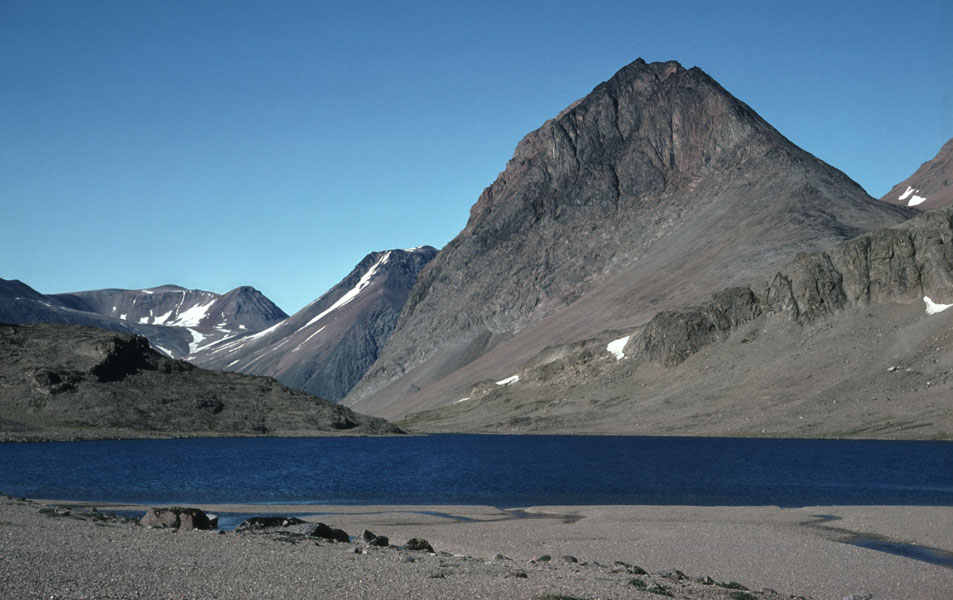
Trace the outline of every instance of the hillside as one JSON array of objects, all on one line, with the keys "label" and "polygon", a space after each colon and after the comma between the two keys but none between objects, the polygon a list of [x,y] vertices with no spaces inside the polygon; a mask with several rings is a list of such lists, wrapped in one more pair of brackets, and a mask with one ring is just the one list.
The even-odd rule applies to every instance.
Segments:
[{"label": "hillside", "polygon": [[396,326],[398,317],[421,270],[438,252],[431,246],[370,253],[338,284],[294,315],[259,332],[228,338],[221,343],[205,345],[188,359],[192,362],[204,367],[273,377],[291,387],[334,401],[343,398],[376,359]]},{"label": "hillside", "polygon": [[151,437],[229,435],[266,435],[385,434],[400,431],[383,420],[354,413],[347,408],[290,389],[269,378],[204,370],[180,360],[170,359],[151,349],[145,337],[111,332],[96,328],[48,324],[0,326],[0,419],[0,436],[4,439],[80,439],[114,437]]},{"label": "hillside", "polygon": [[748,285],[722,290],[700,305],[688,309],[659,313],[643,327],[611,332],[575,344],[552,347],[513,370],[508,379],[476,382],[449,406],[412,415],[403,424],[415,430],[442,431],[605,433],[644,435],[718,435],[924,439],[953,439],[953,309],[953,251],[953,206],[921,215],[896,227],[868,233],[826,251],[800,255],[771,276]]}]

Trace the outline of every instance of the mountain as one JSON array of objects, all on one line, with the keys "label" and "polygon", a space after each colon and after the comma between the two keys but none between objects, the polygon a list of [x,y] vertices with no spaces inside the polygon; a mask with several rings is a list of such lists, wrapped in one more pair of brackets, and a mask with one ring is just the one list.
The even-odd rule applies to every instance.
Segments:
[{"label": "mountain", "polygon": [[268,378],[203,370],[183,361],[170,359],[151,349],[144,337],[70,325],[37,324],[22,326],[0,325],[0,414],[0,436],[4,439],[74,439],[108,437],[162,437],[188,435],[313,435],[340,432],[371,434],[396,433],[400,431],[383,420],[356,414],[341,406],[290,389]]},{"label": "mountain", "polygon": [[155,347],[178,349],[178,356],[187,355],[192,336],[188,329],[136,323],[69,306],[55,297],[42,294],[20,281],[0,279],[0,323],[10,324],[54,323],[97,327],[113,331],[139,334],[147,336]]},{"label": "mountain", "polygon": [[332,400],[342,399],[375,360],[396,326],[398,316],[420,271],[438,252],[432,246],[369,253],[340,283],[296,314],[260,332],[233,338],[221,343],[205,346],[190,357],[190,361],[205,367],[274,377],[286,385]]},{"label": "mountain", "polygon": [[953,203],[953,139],[947,141],[936,156],[932,159],[922,164],[920,168],[911,176],[891,189],[881,200],[898,205],[915,207],[921,210],[925,210],[948,205]]},{"label": "mountain", "polygon": [[685,69],[676,62],[646,64],[640,58],[520,141],[506,168],[473,205],[467,225],[420,274],[389,341],[377,361],[342,402],[361,411],[393,418],[446,405],[464,397],[476,382],[503,380],[546,347],[563,345],[641,326],[661,311],[682,309],[702,301],[715,291],[764,277],[799,253],[824,248],[872,229],[905,221],[916,211],[875,201],[844,174],[797,147],[698,68]]},{"label": "mountain", "polygon": [[140,290],[110,289],[62,294],[42,295],[19,281],[0,280],[0,322],[23,324],[43,322],[95,326],[114,331],[138,333],[147,337],[155,348],[174,358],[185,358],[207,345],[245,333],[259,331],[283,320],[288,316],[256,289],[246,286],[237,288],[224,295],[170,285]]},{"label": "mountain", "polygon": [[437,431],[617,433],[652,435],[709,435],[953,439],[953,309],[953,205],[920,215],[894,228],[875,230],[822,252],[802,254],[769,276],[746,285],[720,290],[701,304],[681,310],[660,312],[643,326],[549,349],[511,371],[509,379],[477,382],[451,405],[411,415],[405,424],[417,430]]}]

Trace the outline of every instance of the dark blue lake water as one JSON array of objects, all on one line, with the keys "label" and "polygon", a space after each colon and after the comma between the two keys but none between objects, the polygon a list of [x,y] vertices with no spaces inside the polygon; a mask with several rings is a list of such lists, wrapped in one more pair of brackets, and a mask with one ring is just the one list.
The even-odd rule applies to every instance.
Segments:
[{"label": "dark blue lake water", "polygon": [[475,504],[508,507],[551,504],[773,505],[800,506],[835,504],[896,504],[953,506],[953,442],[927,442],[636,437],[435,435],[416,437],[362,438],[290,438],[139,440],[60,443],[0,444],[0,491],[9,495],[64,500],[114,501],[156,505],[232,503],[277,504]]}]

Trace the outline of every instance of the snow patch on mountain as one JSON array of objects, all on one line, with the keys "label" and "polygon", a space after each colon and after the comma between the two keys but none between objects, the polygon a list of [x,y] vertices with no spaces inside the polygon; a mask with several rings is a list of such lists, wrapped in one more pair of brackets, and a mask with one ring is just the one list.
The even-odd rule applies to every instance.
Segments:
[{"label": "snow patch on mountain", "polygon": [[191,328],[186,329],[191,333],[192,337],[192,342],[189,343],[189,354],[192,355],[199,351],[201,347],[202,342],[207,336],[201,333],[196,330]]},{"label": "snow patch on mountain", "polygon": [[926,314],[936,314],[945,310],[953,306],[953,304],[940,304],[933,302],[929,297],[925,296],[923,297],[926,307]]},{"label": "snow patch on mountain", "polygon": [[172,351],[168,349],[158,345],[154,345],[155,348],[170,358],[174,358]]},{"label": "snow patch on mountain", "polygon": [[496,384],[500,386],[505,386],[513,384],[520,380],[520,376],[517,374],[499,381],[496,381]]},{"label": "snow patch on mountain", "polygon": [[176,319],[169,323],[170,325],[184,327],[194,327],[199,325],[201,321],[205,318],[209,310],[216,300],[213,298],[206,304],[198,304],[191,307],[177,315]]},{"label": "snow patch on mountain", "polygon": [[901,201],[909,199],[907,206],[910,207],[916,206],[925,202],[927,198],[917,195],[919,188],[915,189],[911,186],[908,185],[906,190],[897,199]]},{"label": "snow patch on mountain", "polygon": [[623,350],[630,338],[630,336],[625,336],[625,337],[614,340],[607,345],[607,351],[615,356],[617,360],[622,360],[625,356]]},{"label": "snow patch on mountain", "polygon": [[330,307],[313,318],[303,327],[305,328],[319,321],[332,312],[344,306],[354,300],[364,288],[371,284],[371,280],[379,268],[387,263],[390,257],[391,252],[387,251],[360,279],[358,283],[351,289],[343,295]]},{"label": "snow patch on mountain", "polygon": [[310,335],[302,342],[297,345],[292,351],[294,353],[301,349],[301,347],[326,328],[326,326],[321,326],[318,330],[314,332]]}]

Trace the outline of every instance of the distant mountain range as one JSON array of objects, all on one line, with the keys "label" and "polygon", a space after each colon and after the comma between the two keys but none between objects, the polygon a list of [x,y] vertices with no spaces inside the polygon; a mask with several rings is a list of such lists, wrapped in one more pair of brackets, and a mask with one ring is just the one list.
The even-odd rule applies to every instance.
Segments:
[{"label": "distant mountain range", "polygon": [[53,323],[93,326],[120,332],[138,333],[149,339],[152,346],[169,357],[185,359],[202,367],[273,377],[288,386],[331,400],[337,400],[344,396],[370,366],[396,326],[398,317],[419,272],[438,252],[429,245],[411,249],[374,252],[364,258],[346,278],[291,318],[255,288],[242,286],[223,295],[169,285],[140,290],[115,289],[44,295],[18,281],[0,280],[0,322],[12,324]]},{"label": "distant mountain range", "polygon": [[188,358],[215,342],[269,327],[288,316],[257,290],[251,287],[239,287],[225,294],[187,289],[173,285],[137,290],[111,289],[47,295],[41,294],[22,282],[0,279],[0,322],[11,324],[53,323],[94,326],[113,331],[145,335],[156,349],[173,358]]},{"label": "distant mountain range", "polygon": [[370,253],[337,285],[290,318],[254,288],[243,287],[222,295],[170,286],[139,290],[105,290],[45,296],[17,281],[0,280],[0,323],[74,323],[142,334],[161,352],[207,368],[274,377],[287,385],[423,431],[499,431],[952,437],[953,424],[941,406],[953,393],[953,340],[942,333],[953,297],[953,211],[920,211],[953,204],[953,142],[878,202],[838,170],[797,147],[700,69],[636,60],[521,140],[506,168],[473,205],[466,227],[440,252],[430,246]]}]

